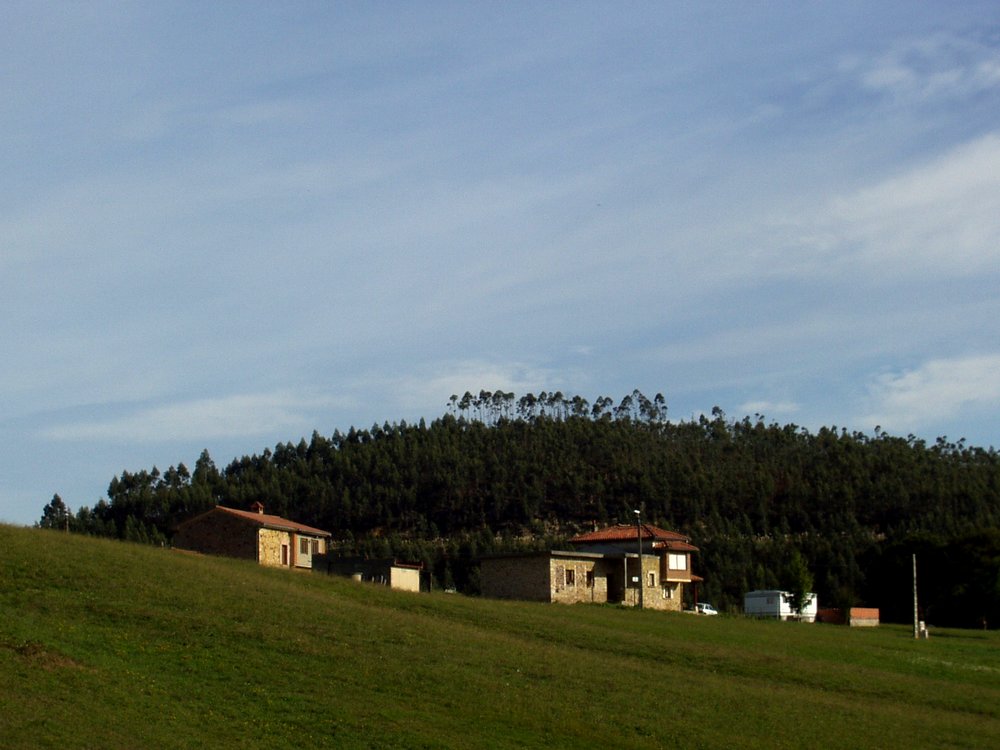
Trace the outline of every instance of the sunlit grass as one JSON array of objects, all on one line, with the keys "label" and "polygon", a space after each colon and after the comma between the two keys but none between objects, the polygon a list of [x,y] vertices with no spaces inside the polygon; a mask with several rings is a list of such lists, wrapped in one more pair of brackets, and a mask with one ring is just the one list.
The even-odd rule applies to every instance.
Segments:
[{"label": "sunlit grass", "polygon": [[485,601],[444,594],[405,594],[343,580],[58,533],[0,527],[0,745],[6,748],[67,747],[509,747],[796,747],[834,742],[847,747],[1000,747],[1000,639],[996,633],[945,631],[917,643],[899,626],[869,630],[634,611],[612,607],[564,606]]}]

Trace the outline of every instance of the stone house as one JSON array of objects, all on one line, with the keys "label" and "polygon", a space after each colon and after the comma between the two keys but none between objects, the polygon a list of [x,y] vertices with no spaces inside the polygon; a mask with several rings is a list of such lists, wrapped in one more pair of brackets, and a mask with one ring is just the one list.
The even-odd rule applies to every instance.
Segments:
[{"label": "stone house", "polygon": [[257,502],[247,511],[219,506],[179,524],[172,542],[174,547],[203,553],[253,560],[264,566],[312,569],[314,555],[325,554],[331,533],[273,515],[265,514],[263,505]]},{"label": "stone house", "polygon": [[[692,573],[691,554],[698,551],[684,535],[647,524],[640,526],[618,525],[580,535],[569,540],[576,549],[488,557],[481,560],[480,581],[482,595],[489,597],[567,603],[615,603],[633,607],[639,604],[641,586],[643,607],[679,611],[683,606],[685,587],[703,580]],[[643,552],[641,559],[638,550],[638,537],[642,534]]]}]

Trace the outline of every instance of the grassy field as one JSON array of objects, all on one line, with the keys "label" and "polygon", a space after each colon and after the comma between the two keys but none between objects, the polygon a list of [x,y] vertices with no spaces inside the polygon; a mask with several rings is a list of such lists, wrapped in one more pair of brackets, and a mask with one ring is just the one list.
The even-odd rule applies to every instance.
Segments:
[{"label": "grassy field", "polygon": [[812,747],[1000,748],[1000,633],[975,631],[934,631],[929,641],[915,642],[907,628],[858,629],[634,611],[612,607],[502,603],[444,594],[414,595],[307,573],[261,569],[253,564],[51,532],[0,526],[0,748],[225,748],[330,747],[358,748],[699,747],[791,748]]}]

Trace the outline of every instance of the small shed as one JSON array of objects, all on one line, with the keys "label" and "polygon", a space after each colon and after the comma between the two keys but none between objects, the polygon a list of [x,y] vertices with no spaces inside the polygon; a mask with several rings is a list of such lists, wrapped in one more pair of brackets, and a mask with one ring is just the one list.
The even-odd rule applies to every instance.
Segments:
[{"label": "small shed", "polygon": [[417,592],[421,591],[421,576],[423,569],[422,563],[410,563],[391,558],[331,557],[328,553],[314,558],[314,570],[388,586],[393,589],[406,591]]}]

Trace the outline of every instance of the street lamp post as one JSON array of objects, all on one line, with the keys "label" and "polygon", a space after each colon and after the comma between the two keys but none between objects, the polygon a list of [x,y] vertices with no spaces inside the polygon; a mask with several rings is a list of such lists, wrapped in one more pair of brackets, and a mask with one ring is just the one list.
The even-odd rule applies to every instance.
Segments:
[{"label": "street lamp post", "polygon": [[639,603],[638,605],[640,609],[644,609],[644,573],[642,555],[643,557],[642,542],[641,517],[641,511],[637,508],[634,512],[636,516],[638,551],[638,565]]}]

